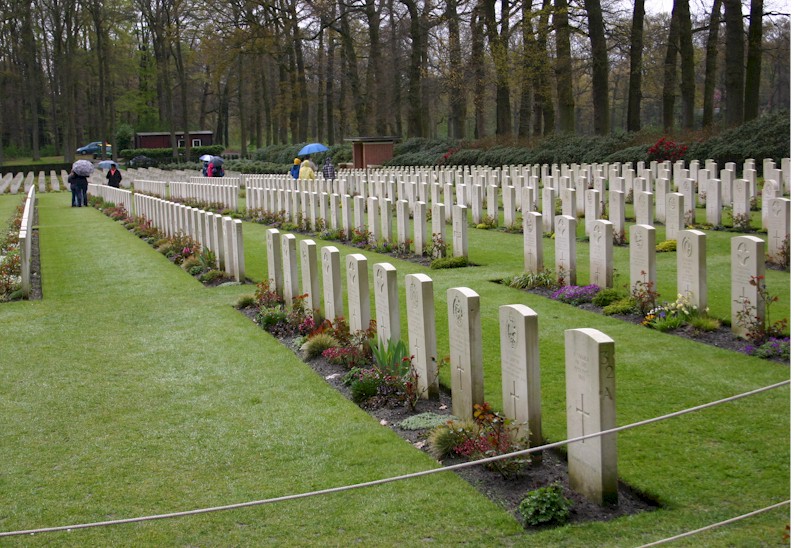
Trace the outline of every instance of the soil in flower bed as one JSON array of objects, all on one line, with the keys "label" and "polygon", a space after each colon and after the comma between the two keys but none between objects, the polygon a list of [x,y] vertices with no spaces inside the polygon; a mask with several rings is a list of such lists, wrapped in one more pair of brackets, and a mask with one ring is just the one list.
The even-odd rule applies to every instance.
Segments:
[{"label": "soil in flower bed", "polygon": [[[489,498],[512,514],[521,523],[518,506],[528,492],[557,482],[562,486],[565,497],[572,501],[570,522],[606,521],[619,517],[656,509],[660,506],[649,497],[637,492],[621,482],[619,486],[618,504],[603,506],[593,503],[571,489],[568,483],[567,462],[564,454],[557,450],[543,450],[542,461],[523,468],[516,477],[505,479],[498,473],[488,470],[483,466],[473,466],[454,471]],[[372,417],[420,450],[429,452],[426,437],[429,430],[407,430],[400,427],[400,423],[410,416],[428,412],[451,417],[451,398],[444,386],[437,400],[420,399],[413,410],[401,402],[386,400],[371,400],[361,405]],[[305,362],[319,375],[348,399],[352,399],[350,388],[341,381],[347,370],[342,366],[329,363],[326,359],[319,357]],[[300,357],[299,349],[295,347],[290,339],[276,339],[292,350]],[[464,458],[451,458],[440,461],[445,466],[466,462]],[[253,321],[257,310],[252,307],[240,310]],[[529,531],[541,529],[533,526]]]},{"label": "soil in flower bed", "polygon": [[[744,354],[747,347],[752,345],[747,340],[737,337],[731,330],[730,326],[722,325],[712,331],[699,330],[687,324],[679,328],[666,332],[670,334],[712,346]],[[641,325],[644,317],[637,314],[615,314],[610,316],[626,322]],[[603,308],[591,303],[585,303],[572,306],[598,314],[603,314]],[[550,298],[555,290],[538,288],[535,289],[523,289],[519,290]],[[767,360],[788,365],[789,361],[779,357],[772,357]],[[502,280],[494,280],[495,283],[502,283]]]}]

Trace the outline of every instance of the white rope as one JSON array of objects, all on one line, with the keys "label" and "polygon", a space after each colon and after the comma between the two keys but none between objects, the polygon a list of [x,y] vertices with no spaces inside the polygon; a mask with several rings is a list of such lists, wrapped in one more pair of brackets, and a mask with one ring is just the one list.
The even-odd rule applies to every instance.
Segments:
[{"label": "white rope", "polygon": [[4,532],[0,532],[0,537],[5,537],[64,531],[165,519],[236,509],[275,503],[346,491],[420,477],[442,472],[446,472],[530,454],[584,440],[615,433],[687,414],[754,395],[790,384],[790,379],[778,383],[733,396],[684,410],[603,431],[498,456],[387,478],[349,485],[267,499],[170,513],[81,524]]},{"label": "white rope", "polygon": [[749,513],[703,527],[699,529],[687,532],[668,538],[656,541],[655,542],[643,545],[638,548],[645,548],[660,545],[687,537],[712,529],[748,518],[790,504],[790,499]]}]

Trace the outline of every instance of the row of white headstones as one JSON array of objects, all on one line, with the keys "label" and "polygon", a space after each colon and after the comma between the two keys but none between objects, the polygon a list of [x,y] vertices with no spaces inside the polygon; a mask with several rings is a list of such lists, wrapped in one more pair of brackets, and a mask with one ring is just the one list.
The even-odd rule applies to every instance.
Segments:
[{"label": "row of white headstones", "polygon": [[[615,427],[615,368],[613,339],[598,330],[586,328],[565,331],[567,425],[569,438],[588,435]],[[321,247],[319,265],[316,242],[308,239],[301,240],[298,253],[298,239],[292,234],[269,229],[266,234],[269,283],[288,303],[302,292],[307,295],[305,303],[311,310],[321,310],[328,319],[344,316],[340,251],[334,246]],[[542,444],[540,378],[537,313],[524,305],[514,304],[499,307],[502,373],[502,389],[505,415],[519,423],[535,447]],[[482,343],[479,295],[469,288],[460,287],[447,290],[447,302],[452,403],[452,413],[461,418],[471,417],[474,404],[482,403],[484,398]],[[405,299],[408,331],[408,344],[419,379],[419,390],[423,397],[434,397],[438,392],[435,313],[432,278],[418,272],[405,277]],[[569,447],[569,470],[571,486],[594,501],[604,503],[617,501],[617,452],[615,435],[605,435],[571,443]],[[401,339],[400,310],[396,267],[388,263],[376,263],[372,270],[375,316],[378,340],[382,343]],[[348,321],[351,332],[367,329],[371,319],[369,266],[365,255],[354,253],[345,257]],[[740,236],[732,239],[733,292],[750,297],[755,293],[747,283],[749,276],[763,274],[763,241],[753,236]],[[693,256],[704,258],[701,238],[694,238]],[[298,278],[298,255],[300,255],[301,287]]]}]

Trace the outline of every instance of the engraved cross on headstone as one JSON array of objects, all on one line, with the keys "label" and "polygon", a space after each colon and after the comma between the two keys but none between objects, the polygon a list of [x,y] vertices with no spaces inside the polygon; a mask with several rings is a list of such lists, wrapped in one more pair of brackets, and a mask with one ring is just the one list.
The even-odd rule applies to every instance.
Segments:
[{"label": "engraved cross on headstone", "polygon": [[[584,410],[584,394],[581,394],[581,408],[576,407],[576,412],[580,414],[582,423],[582,428],[581,435],[585,435],[585,416],[590,416],[590,413]],[[582,439],[582,443],[586,442]]]},{"label": "engraved cross on headstone", "polygon": [[519,397],[516,390],[516,382],[517,381],[513,380],[513,385],[512,390],[509,395],[512,401],[513,405],[513,418],[518,418],[518,413],[517,408]]}]

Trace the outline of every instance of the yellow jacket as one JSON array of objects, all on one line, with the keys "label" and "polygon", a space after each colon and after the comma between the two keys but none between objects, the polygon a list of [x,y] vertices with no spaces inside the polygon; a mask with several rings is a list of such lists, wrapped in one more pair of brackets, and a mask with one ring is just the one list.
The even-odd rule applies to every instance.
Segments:
[{"label": "yellow jacket", "polygon": [[315,179],[315,173],[310,164],[309,160],[304,160],[301,165],[298,179],[307,179],[311,180]]}]

